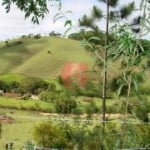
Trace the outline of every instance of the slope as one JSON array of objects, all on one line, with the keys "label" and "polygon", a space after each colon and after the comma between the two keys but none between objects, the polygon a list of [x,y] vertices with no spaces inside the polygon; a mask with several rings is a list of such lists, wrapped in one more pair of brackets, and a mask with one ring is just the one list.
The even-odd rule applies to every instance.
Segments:
[{"label": "slope", "polygon": [[[38,77],[47,77],[54,78],[59,75],[60,70],[63,66],[66,63],[72,61],[80,62],[84,62],[88,64],[90,68],[91,67],[93,66],[94,62],[93,56],[89,53],[82,47],[81,48],[80,43],[81,42],[72,40],[55,37],[43,37],[39,39],[37,39],[26,37],[27,38],[22,38],[15,40],[10,41],[7,43],[0,43],[0,60],[1,66],[0,73],[16,73],[21,74],[30,75]],[[51,53],[50,55],[48,52],[49,50]]]}]

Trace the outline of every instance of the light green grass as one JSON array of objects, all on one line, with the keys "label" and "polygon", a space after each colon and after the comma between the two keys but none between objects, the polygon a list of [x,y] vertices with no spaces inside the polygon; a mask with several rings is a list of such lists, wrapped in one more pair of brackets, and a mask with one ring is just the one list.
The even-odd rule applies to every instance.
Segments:
[{"label": "light green grass", "polygon": [[[94,57],[82,47],[81,48],[80,43],[81,42],[68,39],[59,38],[51,37],[43,37],[39,39],[30,38],[26,38],[18,39],[24,43],[17,45],[14,43],[18,40],[13,40],[9,42],[11,46],[7,47],[5,43],[0,44],[0,63],[3,64],[0,69],[0,73],[6,73],[10,72],[20,74],[22,74],[45,78],[56,78],[60,73],[60,71],[64,64],[71,61],[79,62],[83,62],[88,63],[90,70],[94,63]],[[52,53],[50,56],[47,51],[51,51]]]},{"label": "light green grass", "polygon": [[[11,142],[15,143],[14,144],[14,150],[19,150],[24,144],[25,143],[29,140],[33,141],[32,140],[32,135],[33,129],[35,125],[41,122],[43,122],[44,117],[43,116],[39,116],[37,113],[28,111],[21,111],[15,110],[15,111],[11,109],[4,109],[0,108],[1,115],[2,114],[6,114],[4,115],[10,116],[15,119],[14,120],[13,123],[2,123],[2,136],[0,140],[0,150],[5,150],[5,144]],[[21,118],[17,118],[17,116],[23,117]],[[39,118],[37,119],[31,119],[33,118]],[[26,117],[28,118],[23,118]],[[16,117],[13,117],[14,116]]]},{"label": "light green grass", "polygon": [[0,76],[0,80],[2,80],[8,82],[15,81],[20,82],[23,78],[24,80],[25,76],[21,74],[18,74],[8,73],[6,74],[1,74]]},{"label": "light green grass", "polygon": [[30,110],[42,111],[51,112],[55,112],[55,109],[53,104],[38,100],[22,100],[10,98],[2,97],[0,97],[0,107],[7,108],[21,109]]}]

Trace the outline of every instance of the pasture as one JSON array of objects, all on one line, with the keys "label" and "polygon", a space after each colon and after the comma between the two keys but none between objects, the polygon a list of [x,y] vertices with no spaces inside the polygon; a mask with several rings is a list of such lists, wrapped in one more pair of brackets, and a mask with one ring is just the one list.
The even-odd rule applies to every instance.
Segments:
[{"label": "pasture", "polygon": [[[88,52],[81,46],[79,41],[72,40],[55,37],[43,37],[39,39],[37,39],[26,37],[27,38],[22,38],[15,40],[13,40],[9,41],[9,46],[7,46],[3,41],[0,46],[0,63],[3,64],[0,69],[0,73],[14,73],[32,76],[46,78],[56,78],[59,74],[61,69],[65,63],[74,61],[79,62],[84,62],[88,64],[90,69],[91,68],[93,67],[94,61],[92,54]],[[18,41],[22,41],[19,45]],[[51,51],[51,54],[48,53],[48,51]]]}]

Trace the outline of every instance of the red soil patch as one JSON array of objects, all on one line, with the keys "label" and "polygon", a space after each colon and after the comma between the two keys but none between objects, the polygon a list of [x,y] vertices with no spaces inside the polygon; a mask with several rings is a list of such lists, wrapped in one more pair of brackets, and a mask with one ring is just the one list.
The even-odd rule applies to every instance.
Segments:
[{"label": "red soil patch", "polygon": [[84,72],[88,71],[88,65],[84,63],[69,62],[63,66],[60,77],[61,77],[61,79],[64,85],[69,88],[72,88],[72,84],[75,82],[78,86],[83,87],[84,87],[88,80],[88,78],[87,74],[84,74]]},{"label": "red soil patch", "polygon": [[0,122],[5,123],[13,123],[14,119],[11,117],[4,115],[0,115]]}]

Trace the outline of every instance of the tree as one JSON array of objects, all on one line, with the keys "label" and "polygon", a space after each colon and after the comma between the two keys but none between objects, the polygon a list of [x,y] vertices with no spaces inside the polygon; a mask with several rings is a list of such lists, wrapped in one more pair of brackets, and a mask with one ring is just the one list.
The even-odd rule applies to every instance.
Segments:
[{"label": "tree", "polygon": [[30,77],[26,77],[28,78],[25,78],[21,81],[19,89],[21,93],[25,94],[26,93],[35,94],[39,94],[40,92],[49,88],[49,84],[45,81],[39,78]]},{"label": "tree", "polygon": [[[131,90],[131,84],[134,84],[136,89],[136,81],[133,77],[136,75],[133,73],[135,66],[138,66],[141,61],[141,57],[142,53],[139,52],[144,50],[143,49],[141,45],[142,44],[138,44],[139,40],[136,39],[133,33],[141,33],[142,31],[141,26],[141,22],[144,20],[145,16],[144,18],[145,13],[144,13],[142,17],[138,16],[131,21],[131,23],[127,22],[123,23],[123,25],[121,25],[117,22],[119,22],[125,18],[129,18],[127,17],[132,14],[133,10],[135,9],[135,5],[134,2],[129,3],[129,4],[122,7],[121,7],[119,11],[113,11],[113,7],[116,7],[118,3],[118,0],[99,0],[99,2],[104,2],[106,5],[106,14],[104,15],[103,14],[101,10],[96,6],[93,6],[93,10],[90,16],[85,15],[79,20],[80,26],[87,27],[91,29],[91,30],[95,32],[95,35],[86,40],[83,35],[84,41],[83,45],[87,46],[95,53],[99,60],[100,61],[102,61],[103,65],[103,80],[102,101],[102,121],[103,127],[106,127],[105,126],[106,116],[105,118],[106,110],[107,86],[108,66],[108,59],[110,59],[114,52],[117,56],[122,56],[120,54],[125,54],[121,57],[123,57],[126,62],[125,68],[126,68],[127,73],[125,77],[127,81],[127,95],[125,112],[125,116],[127,116],[128,107],[130,94]],[[105,42],[104,46],[99,44],[101,40],[99,36],[96,35],[98,34],[100,30],[96,22],[100,21],[103,16],[106,18]],[[110,28],[110,22],[112,22],[115,21],[114,24],[115,29],[117,27],[115,34],[114,34],[109,30]],[[112,43],[110,40],[109,36],[110,34],[114,35],[114,36],[116,40],[115,39]],[[102,134],[105,139],[105,132],[104,128],[103,128]],[[147,1],[144,1],[144,12],[145,12],[146,4]],[[112,47],[115,47],[112,52]],[[141,0],[141,5],[143,5],[143,3]],[[103,143],[101,148],[102,150],[103,148]],[[123,87],[123,85],[120,86]]]},{"label": "tree", "polygon": [[[49,12],[48,7],[48,5],[47,0],[35,0],[37,1],[33,0],[3,0],[2,3],[3,7],[4,5],[7,13],[10,11],[12,3],[13,4],[15,4],[19,9],[25,13],[25,18],[27,18],[31,16],[31,21],[34,23],[39,24],[39,19],[43,19],[48,12]],[[58,2],[61,0],[50,0],[53,1],[58,1]]]},{"label": "tree", "polygon": [[55,103],[56,111],[59,113],[71,113],[72,109],[76,108],[77,104],[75,99],[76,98],[72,97],[71,92],[66,90],[66,91],[60,93],[56,95]]},{"label": "tree", "polygon": [[[102,101],[102,121],[104,126],[105,126],[106,116],[105,118],[106,110],[106,106],[107,88],[107,74],[108,62],[108,58],[110,54],[109,52],[110,46],[113,43],[111,42],[110,41],[110,34],[111,34],[109,30],[110,26],[110,21],[112,22],[113,20],[127,18],[132,12],[134,8],[134,2],[130,3],[127,5],[123,7],[118,11],[113,11],[113,8],[117,6],[118,2],[118,0],[106,0],[108,1],[103,0],[99,0],[99,2],[104,2],[106,5],[106,14],[103,15],[102,11],[97,6],[93,6],[93,8],[92,12],[90,16],[84,15],[79,21],[80,26],[87,27],[89,28],[95,33],[94,36],[93,36],[88,39],[88,43],[86,40],[84,46],[89,46],[92,51],[94,51],[100,62],[101,60],[103,64],[103,72],[104,72],[103,76],[103,80]],[[95,24],[95,22],[100,21],[102,17],[105,17],[106,19],[106,24],[105,37],[104,45],[101,45],[100,42],[102,40],[98,35],[100,32],[100,30],[97,24]],[[110,8],[111,6],[111,10],[110,12]],[[118,15],[119,14],[121,15]]]}]

